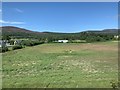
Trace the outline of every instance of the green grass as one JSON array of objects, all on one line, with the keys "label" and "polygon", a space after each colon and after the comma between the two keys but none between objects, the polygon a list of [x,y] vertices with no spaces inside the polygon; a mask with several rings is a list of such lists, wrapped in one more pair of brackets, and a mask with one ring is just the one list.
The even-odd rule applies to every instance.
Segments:
[{"label": "green grass", "polygon": [[91,88],[101,88],[101,87],[105,88],[109,88],[111,87],[110,82],[112,81],[117,82],[118,76],[117,70],[118,66],[117,67],[118,56],[117,49],[118,51],[117,42],[102,42],[100,43],[64,43],[58,43],[44,44],[32,47],[27,47],[19,50],[9,51],[3,54],[3,88],[28,88],[26,87],[33,88],[41,88],[45,87],[52,88]]}]

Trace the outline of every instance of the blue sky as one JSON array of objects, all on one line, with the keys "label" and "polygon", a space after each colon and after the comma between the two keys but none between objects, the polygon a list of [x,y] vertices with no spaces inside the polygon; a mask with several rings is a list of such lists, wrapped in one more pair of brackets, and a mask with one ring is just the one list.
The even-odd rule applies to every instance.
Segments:
[{"label": "blue sky", "polygon": [[15,26],[25,28],[30,30],[44,32],[42,31],[57,32],[80,32],[86,30],[97,30],[106,29],[117,28],[118,26],[118,22],[117,18],[118,14],[118,3],[116,2],[73,2],[49,2],[13,2],[6,2],[2,3],[2,20],[0,20],[0,24],[1,22],[3,25],[4,26]]}]

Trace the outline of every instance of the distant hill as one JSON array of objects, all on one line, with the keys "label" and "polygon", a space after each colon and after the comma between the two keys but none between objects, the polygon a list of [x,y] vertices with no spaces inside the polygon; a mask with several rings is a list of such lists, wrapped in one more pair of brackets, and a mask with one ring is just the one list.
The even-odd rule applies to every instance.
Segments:
[{"label": "distant hill", "polygon": [[[29,30],[22,28],[11,26],[2,26],[4,27],[0,27],[3,33],[5,32],[8,33],[6,32],[17,33],[15,32],[24,33],[31,33],[38,34],[49,33],[47,34],[52,33],[56,33],[58,32],[37,32],[30,30]],[[99,33],[118,33],[118,29],[105,29],[100,31],[98,30],[89,30],[83,32],[86,32]],[[80,32],[79,31],[79,33],[80,33]],[[58,33],[58,34],[59,34],[60,33]]]},{"label": "distant hill", "polygon": [[[37,32],[30,30],[29,30],[22,28],[11,26],[2,26],[4,27],[0,27],[1,32],[2,30],[2,35],[8,35],[18,37],[44,37],[52,35],[59,35],[59,37],[62,35],[72,35],[72,36],[77,34],[78,35],[83,32],[73,33],[65,33],[51,32]],[[83,31],[87,33],[104,34],[111,34],[115,35],[119,32],[118,31],[117,29],[105,29],[100,31],[98,30],[93,30]]]},{"label": "distant hill", "polygon": [[98,30],[92,30],[84,31],[88,33],[92,32],[90,33],[102,34],[118,34],[118,29],[105,29],[100,31]]},{"label": "distant hill", "polygon": [[2,30],[2,32],[7,32],[5,33],[9,32],[16,33],[16,32],[27,33],[39,33],[40,34],[42,32],[37,32],[30,30],[29,30],[22,28],[11,26],[2,26],[4,27],[0,27]]},{"label": "distant hill", "polygon": [[0,27],[0,29],[2,33],[2,35],[6,35],[18,37],[30,37],[42,35],[46,34],[42,32],[37,32],[30,30],[29,30],[22,28],[11,26],[2,26],[4,27]]}]

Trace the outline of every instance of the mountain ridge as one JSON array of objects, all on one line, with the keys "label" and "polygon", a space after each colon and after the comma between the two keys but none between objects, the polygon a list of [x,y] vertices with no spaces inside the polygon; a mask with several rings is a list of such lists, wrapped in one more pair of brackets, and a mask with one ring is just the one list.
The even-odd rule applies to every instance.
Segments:
[{"label": "mountain ridge", "polygon": [[[14,33],[18,32],[22,33],[35,34],[46,34],[55,33],[59,34],[60,33],[64,33],[62,32],[44,32],[34,31],[23,28],[12,26],[4,26],[0,27],[2,32],[5,33]],[[117,34],[118,33],[118,29],[105,29],[103,30],[89,30],[78,32],[74,32],[77,33],[85,32],[90,33],[88,32],[97,33],[110,33]],[[66,34],[67,34],[67,33],[66,32]]]}]

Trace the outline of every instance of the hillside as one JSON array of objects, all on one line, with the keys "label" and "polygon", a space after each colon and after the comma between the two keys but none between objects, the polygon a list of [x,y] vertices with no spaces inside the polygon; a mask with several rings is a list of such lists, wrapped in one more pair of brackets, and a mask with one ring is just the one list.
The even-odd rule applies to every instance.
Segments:
[{"label": "hillside", "polygon": [[88,33],[92,32],[90,33],[102,34],[118,34],[118,29],[105,29],[100,31],[98,30],[92,30],[84,31]]},{"label": "hillside", "polygon": [[42,34],[44,35],[46,33],[31,31],[33,30],[29,30],[22,28],[11,26],[2,26],[4,27],[0,27],[0,29],[2,33],[2,35],[6,35],[18,37],[27,37],[38,36]]},{"label": "hillside", "polygon": [[0,27],[1,28],[3,33],[6,32],[6,33],[9,32],[10,34],[10,32],[14,33],[18,32],[25,33],[37,33],[41,34],[41,32],[35,32],[31,30],[29,30],[22,28],[11,26],[2,26],[4,27]]},{"label": "hillside", "polygon": [[65,33],[51,32],[37,32],[30,30],[29,30],[22,28],[11,26],[2,26],[4,27],[0,27],[2,32],[2,35],[7,35],[17,38],[35,38],[44,39],[48,38],[46,39],[51,39],[51,38],[55,40],[58,39],[56,40],[61,39],[71,39],[69,38],[74,39],[84,39],[87,37],[83,34],[85,33],[90,34],[88,33],[92,34],[91,33],[98,35],[99,34],[105,35],[104,34],[116,35],[118,32],[118,30],[116,29],[110,29],[100,30],[102,31],[98,30],[88,30],[83,32],[73,33]]},{"label": "hillside", "polygon": [[[3,33],[5,32],[6,33],[17,33],[15,32],[23,33],[27,33],[40,34],[46,33],[50,34],[50,33],[54,34],[55,33],[56,34],[58,32],[34,32],[36,31],[29,30],[22,28],[11,26],[2,26],[4,27],[0,27],[1,28]],[[115,34],[119,32],[118,31],[117,29],[105,29],[100,31],[96,30],[88,30],[84,32],[87,32],[100,33],[111,33]],[[59,32],[58,34],[60,34]]]}]

